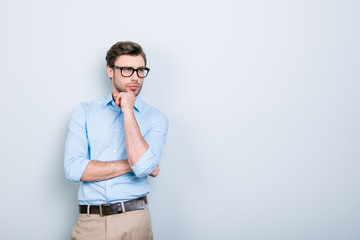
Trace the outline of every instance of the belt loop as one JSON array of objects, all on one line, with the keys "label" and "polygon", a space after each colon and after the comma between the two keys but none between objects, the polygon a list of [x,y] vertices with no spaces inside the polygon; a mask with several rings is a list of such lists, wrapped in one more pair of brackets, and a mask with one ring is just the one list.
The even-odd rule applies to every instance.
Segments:
[{"label": "belt loop", "polygon": [[121,202],[122,212],[123,213],[125,213],[126,212],[124,202]]},{"label": "belt loop", "polygon": [[99,209],[101,218],[103,216],[102,209],[102,204],[99,204]]},{"label": "belt loop", "polygon": [[89,218],[90,214],[90,203],[87,207],[87,215]]}]

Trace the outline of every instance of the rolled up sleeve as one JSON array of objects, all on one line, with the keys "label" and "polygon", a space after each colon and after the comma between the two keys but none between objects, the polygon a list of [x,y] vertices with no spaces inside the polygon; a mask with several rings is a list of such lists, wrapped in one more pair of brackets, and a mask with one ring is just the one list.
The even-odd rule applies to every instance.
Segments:
[{"label": "rolled up sleeve", "polygon": [[68,125],[68,131],[66,140],[65,144],[64,161],[64,167],[66,178],[70,181],[79,182],[89,162],[89,148],[87,135],[86,124],[86,112],[85,105],[81,103],[81,106],[76,109],[71,116]]},{"label": "rolled up sleeve", "polygon": [[147,143],[149,148],[138,161],[138,162],[131,167],[136,177],[140,178],[148,176],[156,167],[159,162],[165,142],[168,130],[168,120],[166,116],[161,112],[159,115],[151,125],[150,129],[144,136],[144,138]]}]

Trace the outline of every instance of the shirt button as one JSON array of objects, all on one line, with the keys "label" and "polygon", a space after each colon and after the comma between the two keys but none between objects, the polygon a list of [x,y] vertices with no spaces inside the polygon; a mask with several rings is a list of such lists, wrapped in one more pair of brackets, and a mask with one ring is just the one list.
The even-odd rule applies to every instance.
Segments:
[{"label": "shirt button", "polygon": [[116,152],[116,149],[113,149],[113,152]]},{"label": "shirt button", "polygon": [[116,128],[115,132],[119,132],[121,130],[117,129]]}]

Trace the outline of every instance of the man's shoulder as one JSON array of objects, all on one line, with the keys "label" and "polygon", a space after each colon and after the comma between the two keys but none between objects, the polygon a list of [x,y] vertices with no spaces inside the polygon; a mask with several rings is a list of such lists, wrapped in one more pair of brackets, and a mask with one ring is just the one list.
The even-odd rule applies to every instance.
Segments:
[{"label": "man's shoulder", "polygon": [[110,99],[109,101],[109,96],[105,96],[107,97],[103,97],[95,99],[88,101],[81,102],[81,103],[79,107],[85,108],[83,109],[87,110],[92,110],[104,107],[107,103],[111,101]]},{"label": "man's shoulder", "polygon": [[111,99],[109,99],[110,95],[107,96],[95,99],[89,101],[83,102],[81,104],[87,107],[102,107],[106,105],[107,103],[111,101]]},{"label": "man's shoulder", "polygon": [[96,111],[103,108],[108,103],[106,103],[109,98],[109,96],[105,96],[107,97],[98,98],[93,100],[81,102],[76,108],[73,113],[73,115],[86,115],[90,112]]}]

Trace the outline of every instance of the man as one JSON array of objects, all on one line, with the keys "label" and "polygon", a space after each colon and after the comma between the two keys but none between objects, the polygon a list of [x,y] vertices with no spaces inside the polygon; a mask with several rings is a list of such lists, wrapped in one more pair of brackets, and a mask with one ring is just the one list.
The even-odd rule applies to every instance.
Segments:
[{"label": "man", "polygon": [[168,126],[168,121],[165,115],[145,102],[138,96],[142,88],[143,82],[150,69],[146,67],[146,56],[140,45],[132,42],[118,42],[111,47],[106,55],[107,67],[107,73],[112,83],[112,93],[104,98],[87,103],[83,103],[74,112],[70,118],[65,148],[64,166],[67,179],[76,182],[80,182],[78,198],[80,213],[78,220],[73,229],[70,239],[92,239],[96,240],[109,239],[153,239],[150,218],[146,196],[150,190],[147,180],[148,175],[155,177],[159,174],[159,160],[167,134]]}]

